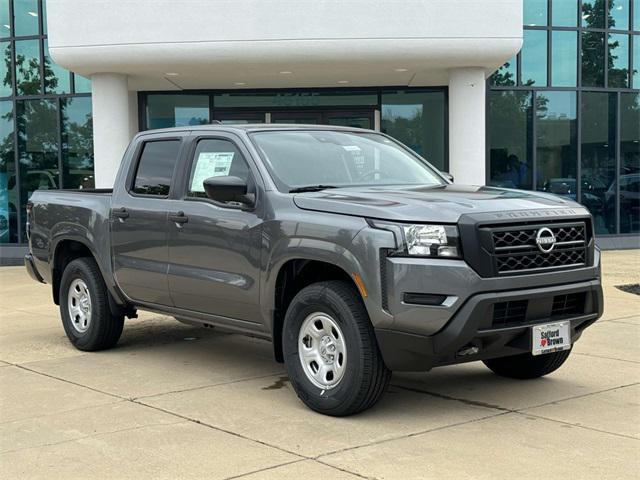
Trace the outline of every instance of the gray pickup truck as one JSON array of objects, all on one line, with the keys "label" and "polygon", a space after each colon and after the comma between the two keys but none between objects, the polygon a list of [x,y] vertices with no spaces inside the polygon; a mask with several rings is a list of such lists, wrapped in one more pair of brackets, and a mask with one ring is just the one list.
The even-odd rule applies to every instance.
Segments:
[{"label": "gray pickup truck", "polygon": [[25,260],[28,273],[37,281],[50,283],[68,339],[79,349],[89,351],[113,347],[120,337],[125,317],[135,318],[137,309],[159,312],[191,324],[210,326],[271,340],[276,360],[285,363],[291,383],[301,400],[313,410],[336,417],[360,412],[374,405],[384,393],[393,371],[427,371],[434,367],[479,360],[498,375],[520,379],[540,377],[560,368],[585,328],[603,313],[599,250],[595,247],[592,218],[584,207],[565,198],[543,193],[457,185],[407,148],[383,134],[361,129],[314,126],[260,125],[233,126],[213,125],[139,132],[126,151],[113,190],[35,191],[27,206],[27,228],[30,250]]}]

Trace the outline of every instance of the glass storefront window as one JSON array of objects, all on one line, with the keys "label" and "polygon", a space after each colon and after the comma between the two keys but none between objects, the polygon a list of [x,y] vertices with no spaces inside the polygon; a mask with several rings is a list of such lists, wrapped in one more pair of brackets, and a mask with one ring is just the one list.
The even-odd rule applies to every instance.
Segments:
[{"label": "glass storefront window", "polygon": [[609,57],[608,62],[608,83],[609,87],[627,88],[629,85],[629,36],[624,34],[609,34],[608,53]]},{"label": "glass storefront window", "polygon": [[13,4],[14,8],[15,36],[20,36],[39,35],[38,9],[38,0],[14,0]]},{"label": "glass storefront window", "polygon": [[575,87],[577,83],[577,33],[572,31],[552,31],[552,86],[563,86],[567,87],[571,86]]},{"label": "glass storefront window", "polygon": [[75,93],[91,93],[91,81],[90,79],[74,73],[74,77]]},{"label": "glass storefront window", "polygon": [[531,189],[532,185],[532,99],[531,92],[521,91],[489,91],[488,122],[487,126],[490,149],[490,164],[489,181],[490,185],[508,188],[516,188]]},{"label": "glass storefront window", "polygon": [[11,21],[9,5],[9,0],[0,0],[0,38],[5,38],[11,36]]},{"label": "glass storefront window", "polygon": [[13,92],[12,86],[11,63],[11,42],[2,42],[0,45],[0,54],[2,58],[0,65],[0,97],[10,96]]},{"label": "glass storefront window", "polygon": [[[516,66],[505,64],[491,76],[490,87],[531,86],[528,90],[514,91],[494,88],[488,92],[487,133],[489,148],[489,182],[494,185],[531,187],[552,192],[578,200],[593,212],[596,234],[640,233],[640,94],[623,89],[640,88],[640,0],[552,0],[536,2],[523,0],[524,36],[517,82],[510,81]],[[530,181],[521,171],[534,170]],[[547,16],[551,26],[545,29]],[[528,167],[512,168],[523,163]],[[551,57],[547,63],[547,48]]]},{"label": "glass storefront window", "polygon": [[582,75],[582,86],[604,87],[604,68],[605,64],[604,45],[604,33],[598,32],[583,32],[582,41],[582,57],[581,61]]},{"label": "glass storefront window", "polygon": [[629,25],[630,7],[629,9],[630,0],[609,0],[609,29],[625,30],[629,30]]},{"label": "glass storefront window", "polygon": [[537,168],[536,189],[567,197],[573,200],[577,200],[577,117],[576,92],[566,91],[546,92],[537,92],[536,99],[536,142],[536,156]]},{"label": "glass storefront window", "polygon": [[378,98],[376,93],[344,92],[318,92],[308,91],[306,92],[289,92],[231,93],[219,94],[214,96],[214,108],[223,108],[250,107],[256,108],[271,107],[288,107],[297,108],[331,106],[358,106],[377,105]]},{"label": "glass storefront window", "polygon": [[542,86],[547,86],[547,32],[543,30],[524,30],[524,34],[523,47],[521,51],[521,84],[529,86],[531,85]]},{"label": "glass storefront window", "polygon": [[[640,35],[633,35],[633,71],[633,88],[640,89]],[[638,8],[640,10],[640,4]]]},{"label": "glass storefront window", "polygon": [[524,0],[523,9],[524,25],[533,26],[547,26],[547,0]]},{"label": "glass storefront window", "polygon": [[48,41],[44,39],[44,84],[46,93],[58,93],[56,94],[70,93],[70,72],[53,62],[49,55],[48,46]]},{"label": "glass storefront window", "polygon": [[20,178],[20,207],[22,212],[30,195],[37,189],[59,189],[58,151],[58,120],[57,101],[49,99],[38,99],[17,101],[16,124],[18,135],[18,143]]},{"label": "glass storefront window", "polygon": [[180,126],[199,125],[209,123],[209,95],[190,95],[159,94],[147,96],[147,129],[153,129]]},{"label": "glass storefront window", "polygon": [[512,86],[516,85],[517,65],[517,59],[514,55],[510,60],[506,62],[492,75],[491,80],[491,84],[498,86]]},{"label": "glass storefront window", "polygon": [[582,24],[583,28],[605,28],[605,0],[582,0],[582,10],[581,14],[582,18]]},{"label": "glass storefront window", "polygon": [[40,76],[40,40],[15,41],[16,56],[15,65],[16,85],[17,95],[36,95],[41,93]]},{"label": "glass storefront window", "polygon": [[14,131],[13,112],[13,106],[11,101],[2,101],[0,104],[0,244],[7,243],[18,243],[18,237],[17,218],[18,206],[15,170],[15,165],[13,135]]},{"label": "glass storefront window", "polygon": [[47,33],[47,15],[46,0],[41,0],[42,14],[42,22],[43,34],[46,35]]},{"label": "glass storefront window", "polygon": [[[49,55],[46,34],[46,0],[0,0],[0,98],[4,98],[0,103],[0,244],[26,242],[24,231],[25,215],[21,215],[27,200],[35,189],[76,188],[93,186],[93,155],[91,109],[91,98],[71,96],[72,92],[90,92],[90,80],[76,76],[55,64]],[[58,163],[62,156],[62,173]],[[71,82],[75,78],[75,91]],[[13,36],[18,38],[6,40]]]},{"label": "glass storefront window", "polygon": [[95,184],[94,177],[94,162],[93,149],[91,97],[61,98],[62,161],[63,167],[63,188],[93,188]]},{"label": "glass storefront window", "polygon": [[593,215],[596,234],[611,234],[616,233],[615,204],[615,196],[607,195],[616,177],[615,167],[616,163],[615,127],[616,123],[616,94],[604,92],[583,92],[581,104],[582,119],[581,124],[582,151],[581,156],[581,203],[587,207]]},{"label": "glass storefront window", "polygon": [[435,167],[441,170],[445,170],[445,94],[441,91],[423,92],[398,91],[394,92],[383,92],[382,97],[381,130],[405,144],[427,160]]},{"label": "glass storefront window", "polygon": [[577,27],[578,0],[553,0],[552,5],[552,25],[556,26]]},{"label": "glass storefront window", "polygon": [[[620,209],[620,233],[640,233],[640,93],[622,93],[620,97],[620,117],[621,121],[620,142],[620,162],[621,168],[619,174],[620,191],[619,195]],[[615,195],[615,184],[613,190],[607,192],[607,196]]]}]

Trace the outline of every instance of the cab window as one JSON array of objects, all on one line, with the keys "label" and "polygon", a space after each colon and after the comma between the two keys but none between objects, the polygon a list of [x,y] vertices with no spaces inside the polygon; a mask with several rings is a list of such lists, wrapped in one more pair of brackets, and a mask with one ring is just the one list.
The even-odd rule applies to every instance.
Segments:
[{"label": "cab window", "polygon": [[245,180],[249,186],[251,183],[250,169],[243,155],[234,143],[228,140],[220,139],[203,139],[198,142],[194,157],[192,163],[187,192],[188,197],[207,198],[203,183],[207,178],[219,176],[233,176]]},{"label": "cab window", "polygon": [[181,141],[177,140],[164,140],[160,141],[152,141],[145,143],[138,163],[132,191],[137,194],[160,196],[168,196],[171,182],[178,155]]}]

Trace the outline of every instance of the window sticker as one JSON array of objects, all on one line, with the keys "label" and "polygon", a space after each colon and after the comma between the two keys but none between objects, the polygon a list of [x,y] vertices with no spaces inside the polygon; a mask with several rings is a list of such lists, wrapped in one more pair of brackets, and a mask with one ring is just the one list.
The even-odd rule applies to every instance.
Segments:
[{"label": "window sticker", "polygon": [[218,176],[225,176],[229,175],[231,165],[235,152],[201,152],[198,157],[194,174],[192,178],[190,191],[195,192],[205,192],[203,182],[208,178]]},{"label": "window sticker", "polygon": [[353,145],[343,145],[343,149],[350,153],[352,159],[356,170],[359,174],[363,173],[365,165],[365,157],[364,153],[360,147]]}]

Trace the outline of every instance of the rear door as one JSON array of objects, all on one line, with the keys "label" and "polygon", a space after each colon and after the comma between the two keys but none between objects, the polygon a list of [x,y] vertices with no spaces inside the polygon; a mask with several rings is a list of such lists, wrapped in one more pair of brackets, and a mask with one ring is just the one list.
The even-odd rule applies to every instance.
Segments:
[{"label": "rear door", "polygon": [[171,306],[167,277],[168,261],[167,228],[167,213],[170,207],[169,197],[172,186],[172,180],[184,138],[178,134],[165,135],[161,134],[139,144],[129,173],[126,179],[125,188],[115,188],[112,202],[111,219],[111,237],[114,272],[117,283],[127,296],[139,302]]},{"label": "rear door", "polygon": [[260,195],[256,195],[255,205],[249,208],[215,202],[205,196],[202,179],[219,175],[226,175],[239,177],[247,181],[250,193],[258,193],[256,180],[258,176],[247,151],[236,136],[222,133],[211,136],[193,138],[184,166],[180,168],[184,176],[182,183],[182,198],[176,200],[171,210],[167,227],[169,239],[169,287],[175,306],[179,308],[226,318],[233,324],[232,319],[252,323],[260,323],[259,286],[262,221],[262,205]]}]

